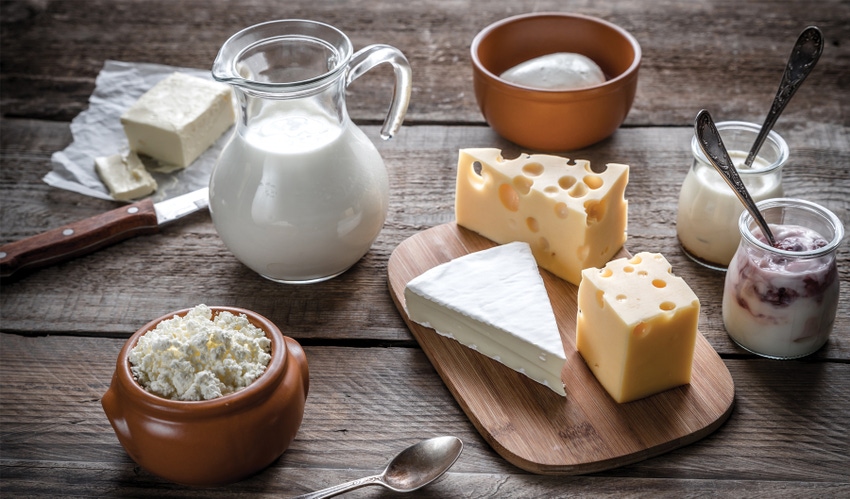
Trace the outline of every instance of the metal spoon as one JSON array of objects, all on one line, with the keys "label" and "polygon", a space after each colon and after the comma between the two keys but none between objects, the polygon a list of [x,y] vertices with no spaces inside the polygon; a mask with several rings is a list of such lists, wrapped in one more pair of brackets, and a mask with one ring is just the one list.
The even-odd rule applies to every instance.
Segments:
[{"label": "metal spoon", "polygon": [[703,109],[698,114],[694,123],[695,135],[702,150],[713,166],[733,190],[750,214],[756,221],[771,246],[775,246],[775,239],[767,224],[741,179],[724,145],[713,120],[707,110]]},{"label": "metal spoon", "polygon": [[315,499],[332,497],[345,492],[368,485],[380,484],[396,492],[409,492],[414,491],[432,482],[444,474],[455,462],[462,452],[463,444],[459,438],[451,436],[443,436],[422,441],[404,450],[391,460],[382,474],[359,479],[311,493],[298,496],[292,499]]},{"label": "metal spoon", "polygon": [[809,26],[799,36],[795,44],[785,68],[778,90],[767,116],[745,162],[746,167],[750,167],[768,134],[772,129],[778,118],[794,94],[815,66],[823,50],[824,42],[821,31],[816,26]]}]

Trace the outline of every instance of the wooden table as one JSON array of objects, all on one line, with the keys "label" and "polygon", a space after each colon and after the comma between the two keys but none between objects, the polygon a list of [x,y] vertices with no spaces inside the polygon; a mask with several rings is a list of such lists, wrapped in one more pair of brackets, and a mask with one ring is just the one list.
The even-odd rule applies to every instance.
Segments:
[{"label": "wooden table", "polygon": [[[379,69],[349,87],[349,113],[378,144],[390,172],[391,204],[384,231],[365,258],[343,276],[321,284],[291,287],[266,281],[239,263],[223,246],[206,212],[190,216],[156,235],[140,237],[76,260],[40,270],[0,289],[0,493],[4,496],[289,496],[376,472],[400,449],[423,438],[446,434],[460,436],[467,447],[447,476],[418,493],[424,497],[517,497],[631,495],[837,496],[850,494],[850,248],[846,241],[838,253],[842,295],[833,334],[826,347],[804,360],[778,362],[757,358],[736,347],[726,335],[719,312],[723,275],[688,261],[677,244],[674,220],[679,188],[690,164],[689,144],[695,112],[707,107],[717,120],[763,121],[794,39],[806,25],[819,25],[827,38],[823,58],[776,125],[793,152],[784,173],[786,194],[822,203],[850,225],[850,5],[845,0],[740,2],[731,0],[591,2],[520,1],[473,2],[364,0],[328,1],[14,0],[2,2],[0,243],[9,242],[114,208],[116,204],[49,187],[40,180],[51,168],[50,155],[70,144],[69,121],[87,107],[96,76],[107,59],[208,69],[223,40],[241,28],[274,18],[310,18],[331,23],[350,35],[357,49],[371,43],[393,44],[407,55],[415,72],[412,100],[404,129],[388,143],[376,139],[388,103],[391,73]],[[610,139],[569,156],[631,165],[628,250],[663,252],[702,300],[700,330],[724,360],[736,384],[736,402],[730,420],[704,440],[638,463],[586,476],[538,476],[513,467],[492,450],[469,422],[404,324],[387,291],[388,255],[405,239],[429,227],[452,221],[457,150],[466,146],[519,150],[486,127],[473,96],[468,50],[474,34],[493,21],[521,12],[566,9],[605,18],[631,31],[643,46],[643,62],[635,104],[623,127]],[[290,449],[266,471],[232,486],[198,490],[167,483],[137,466],[121,448],[99,404],[109,383],[119,349],[130,334],[153,317],[200,303],[245,307],[265,315],[305,346],[310,364],[311,386],[303,424]],[[380,495],[378,489],[364,489],[351,496]]]}]

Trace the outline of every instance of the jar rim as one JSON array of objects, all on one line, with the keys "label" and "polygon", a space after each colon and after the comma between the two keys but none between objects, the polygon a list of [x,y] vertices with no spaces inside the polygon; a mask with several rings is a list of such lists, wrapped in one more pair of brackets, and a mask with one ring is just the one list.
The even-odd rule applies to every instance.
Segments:
[{"label": "jar rim", "polygon": [[[762,168],[755,168],[753,167],[744,169],[736,168],[739,175],[743,177],[750,176],[761,175],[772,172],[782,167],[788,160],[790,153],[787,143],[775,130],[771,130],[768,134],[766,140],[772,142],[778,148],[778,156],[777,160]],[[725,121],[716,123],[716,127],[719,133],[732,129],[742,129],[752,132],[754,136],[758,134],[761,129],[761,125],[753,123],[741,121]],[[692,154],[700,161],[706,164],[710,164],[708,159],[700,147],[696,136],[692,136],[691,144]]]},{"label": "jar rim", "polygon": [[[317,21],[302,19],[282,19],[263,22],[242,29],[227,39],[217,54],[212,67],[212,76],[216,80],[262,96],[272,96],[282,94],[288,94],[293,97],[312,94],[322,91],[345,74],[353,54],[353,44],[346,34],[332,25]],[[324,73],[302,80],[287,82],[267,82],[244,77],[238,70],[238,64],[245,53],[262,44],[285,38],[302,38],[316,41],[332,50],[336,58],[333,65]],[[327,34],[338,38],[335,43],[327,39]]]},{"label": "jar rim", "polygon": [[790,258],[807,259],[820,257],[833,252],[842,242],[844,235],[844,227],[840,219],[830,210],[816,203],[796,198],[774,198],[761,201],[755,204],[762,213],[771,208],[784,207],[796,208],[819,216],[833,228],[833,236],[824,247],[805,251],[789,251],[773,247],[757,238],[751,231],[750,225],[755,221],[748,211],[744,210],[739,218],[739,230],[745,240],[765,251]]}]

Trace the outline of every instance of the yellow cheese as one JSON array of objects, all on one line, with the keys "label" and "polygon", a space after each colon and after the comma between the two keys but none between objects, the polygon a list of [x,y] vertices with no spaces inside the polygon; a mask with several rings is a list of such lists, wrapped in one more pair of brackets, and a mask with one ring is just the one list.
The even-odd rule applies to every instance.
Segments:
[{"label": "yellow cheese", "polygon": [[627,206],[624,193],[628,178],[628,165],[610,163],[603,173],[593,173],[589,161],[577,160],[572,163],[568,159],[549,155],[524,155],[512,160],[505,160],[498,149],[460,149],[458,165],[455,212],[458,224],[499,243],[523,241],[529,244],[539,266],[576,285],[581,281],[581,272],[584,268],[604,265],[620,248],[626,240]]},{"label": "yellow cheese", "polygon": [[690,382],[693,355],[699,314],[699,300],[684,280],[672,274],[670,265],[661,254],[642,252],[629,259],[623,258],[609,262],[603,269],[590,268],[583,271],[578,293],[578,306],[576,347],[595,376],[614,400],[621,403],[639,399]]}]

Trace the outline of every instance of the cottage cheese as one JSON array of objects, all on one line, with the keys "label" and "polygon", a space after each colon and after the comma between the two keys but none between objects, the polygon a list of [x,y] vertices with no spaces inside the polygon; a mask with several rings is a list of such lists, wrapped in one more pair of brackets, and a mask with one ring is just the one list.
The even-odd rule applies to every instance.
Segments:
[{"label": "cottage cheese", "polygon": [[131,370],[136,380],[148,391],[165,398],[176,400],[208,400],[235,392],[249,385],[263,373],[270,360],[270,340],[261,329],[252,325],[244,315],[237,316],[224,310],[214,316],[210,308],[203,304],[195,307],[183,317],[176,316],[161,322],[153,329],[141,336],[129,355]]}]

